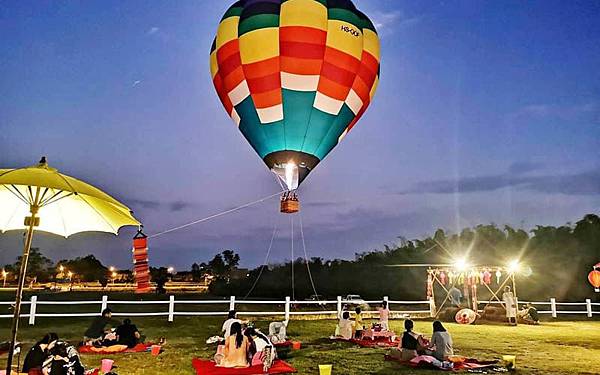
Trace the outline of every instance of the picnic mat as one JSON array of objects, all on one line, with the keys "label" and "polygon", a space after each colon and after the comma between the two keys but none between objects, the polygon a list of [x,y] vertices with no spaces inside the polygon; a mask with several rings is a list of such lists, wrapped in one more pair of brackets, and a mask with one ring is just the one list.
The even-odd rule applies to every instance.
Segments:
[{"label": "picnic mat", "polygon": [[[196,375],[248,375],[263,374],[263,365],[258,365],[245,368],[229,368],[217,367],[214,361],[195,358],[192,361],[192,365],[196,371]],[[284,374],[295,373],[298,371],[287,363],[281,360],[276,360],[267,373],[270,374]]]},{"label": "picnic mat", "polygon": [[149,351],[149,350],[153,343],[141,343],[132,348],[128,348],[126,345],[115,345],[107,347],[82,346],[78,348],[79,354],[104,354],[127,353],[137,353]]},{"label": "picnic mat", "polygon": [[453,368],[445,368],[439,367],[434,364],[434,357],[425,355],[420,355],[414,358],[410,361],[403,361],[385,354],[384,360],[389,361],[394,361],[411,367],[427,369],[436,369],[446,371],[456,371],[476,369],[493,369],[498,368],[498,360],[484,361],[471,358],[460,357],[456,356],[452,358]]},{"label": "picnic mat", "polygon": [[398,347],[401,341],[398,339],[395,341],[390,341],[389,338],[381,337],[380,338],[376,338],[372,340],[370,339],[353,339],[349,340],[349,341],[358,345],[362,347]]},{"label": "picnic mat", "polygon": [[346,342],[356,344],[362,347],[372,348],[377,347],[389,348],[390,347],[398,347],[400,343],[399,338],[395,341],[391,341],[387,338],[375,338],[374,340],[368,339],[353,339],[347,340],[340,338],[336,338],[331,339],[334,341]]}]

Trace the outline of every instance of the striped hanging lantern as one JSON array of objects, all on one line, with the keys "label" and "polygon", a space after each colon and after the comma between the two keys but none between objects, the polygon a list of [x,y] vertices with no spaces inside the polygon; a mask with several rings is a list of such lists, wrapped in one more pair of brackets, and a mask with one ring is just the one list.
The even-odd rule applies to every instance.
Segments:
[{"label": "striped hanging lantern", "polygon": [[148,253],[147,236],[143,233],[141,227],[133,239],[133,247],[132,251],[133,255],[134,272],[136,283],[136,293],[147,293],[151,291],[150,280],[150,276],[148,260]]}]

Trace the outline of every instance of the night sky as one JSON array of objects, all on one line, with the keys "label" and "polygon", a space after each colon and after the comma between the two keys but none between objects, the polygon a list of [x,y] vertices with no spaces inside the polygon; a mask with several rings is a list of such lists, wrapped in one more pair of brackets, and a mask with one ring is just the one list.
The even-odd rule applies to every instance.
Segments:
[{"label": "night sky", "polygon": [[[600,1],[444,1],[354,0],[357,7],[372,18],[380,34],[382,47],[381,84],[367,113],[339,146],[315,169],[301,187],[302,215],[308,256],[354,258],[354,254],[397,242],[399,237],[420,238],[440,227],[452,232],[481,223],[509,224],[529,229],[538,224],[560,225],[600,211]],[[46,154],[52,167],[96,185],[130,206],[150,234],[275,193],[280,187],[224,111],[212,86],[208,64],[209,50],[219,19],[229,4],[229,1],[95,1],[69,2],[9,1],[0,6],[0,169],[31,165]],[[270,263],[291,258],[290,216],[280,215],[276,199],[150,241],[150,262],[188,270],[192,262],[208,261],[218,251],[230,248],[241,254],[243,266],[255,266],[263,261],[275,226],[277,230]],[[52,235],[38,235],[33,243],[54,260],[93,253],[107,265],[131,267],[129,246],[134,230],[128,227],[117,237],[106,234],[80,234],[66,240]],[[0,233],[0,263],[12,263],[20,250],[22,233]],[[295,255],[302,255],[298,224],[301,217],[295,215]]]}]

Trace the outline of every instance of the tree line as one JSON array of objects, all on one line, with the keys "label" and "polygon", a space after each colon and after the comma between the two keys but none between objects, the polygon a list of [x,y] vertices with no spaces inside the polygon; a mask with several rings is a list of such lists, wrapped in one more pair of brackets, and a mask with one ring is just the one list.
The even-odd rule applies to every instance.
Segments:
[{"label": "tree line", "polygon": [[508,225],[500,226],[494,224],[482,225],[463,229],[460,233],[451,234],[439,228],[431,237],[409,240],[400,236],[397,244],[385,245],[383,249],[357,253],[354,260],[326,260],[317,256],[307,260],[300,258],[294,260],[295,275],[294,292],[291,287],[291,262],[262,266],[250,271],[247,279],[229,279],[219,274],[209,290],[216,295],[246,295],[261,273],[251,297],[273,297],[290,296],[294,293],[297,298],[302,299],[314,294],[308,270],[312,276],[317,294],[331,297],[339,295],[358,294],[367,299],[378,299],[385,295],[395,299],[424,300],[426,293],[426,267],[398,267],[407,264],[451,264],[464,256],[470,264],[485,266],[504,266],[517,258],[520,262],[522,272],[515,274],[519,297],[523,300],[547,300],[552,297],[565,301],[581,301],[594,295],[593,290],[587,281],[587,274],[600,259],[600,217],[594,214],[587,214],[580,221],[559,226],[537,226],[528,232]]}]

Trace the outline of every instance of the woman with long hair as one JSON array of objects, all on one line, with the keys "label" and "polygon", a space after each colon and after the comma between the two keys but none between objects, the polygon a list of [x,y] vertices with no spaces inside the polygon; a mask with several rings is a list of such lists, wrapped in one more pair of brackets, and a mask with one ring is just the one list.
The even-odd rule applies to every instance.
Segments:
[{"label": "woman with long hair", "polygon": [[58,339],[58,335],[55,333],[47,333],[44,337],[35,344],[28,352],[24,360],[23,367],[23,373],[42,374],[42,367],[44,362],[48,356],[48,352],[54,344]]},{"label": "woman with long hair", "polygon": [[222,362],[217,366],[230,368],[239,367],[250,367],[247,358],[247,354],[249,351],[250,344],[248,339],[242,332],[242,325],[238,322],[232,322],[230,329],[230,336],[226,338]]},{"label": "woman with long hair", "polygon": [[432,355],[441,361],[446,360],[449,356],[453,355],[453,344],[451,335],[445,329],[441,322],[437,320],[433,322],[433,332],[430,345],[429,347],[432,351]]}]

